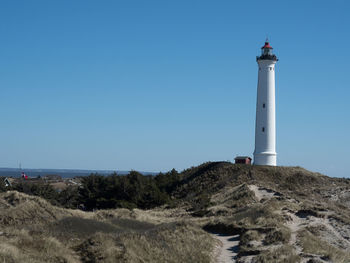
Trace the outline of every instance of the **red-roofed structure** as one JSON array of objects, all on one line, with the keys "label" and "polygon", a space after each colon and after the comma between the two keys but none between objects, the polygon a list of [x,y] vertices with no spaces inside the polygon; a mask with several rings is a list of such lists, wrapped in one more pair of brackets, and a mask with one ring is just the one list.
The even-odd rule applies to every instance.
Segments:
[{"label": "red-roofed structure", "polygon": [[251,158],[248,156],[238,156],[234,159],[236,164],[249,164],[250,166],[251,162],[252,158]]},{"label": "red-roofed structure", "polygon": [[270,49],[274,49],[270,46],[269,42],[265,42],[265,45],[260,49],[266,49],[264,48]]}]

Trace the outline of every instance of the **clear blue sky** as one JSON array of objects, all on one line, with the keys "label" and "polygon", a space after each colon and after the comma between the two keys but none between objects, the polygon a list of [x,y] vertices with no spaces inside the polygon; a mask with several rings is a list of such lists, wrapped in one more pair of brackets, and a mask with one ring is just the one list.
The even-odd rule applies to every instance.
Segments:
[{"label": "clear blue sky", "polygon": [[64,0],[57,1],[37,0],[29,1],[3,0],[0,7],[0,167],[17,167],[20,161],[25,168],[69,168],[162,171],[174,168],[180,170],[211,160],[231,160],[237,155],[252,155],[254,148],[255,109],[257,78],[257,65],[255,59],[267,35],[279,59],[276,70],[277,148],[279,165],[300,166],[332,176],[349,177],[350,135],[349,98],[350,24],[349,1],[208,1],[122,0],[118,1]]}]

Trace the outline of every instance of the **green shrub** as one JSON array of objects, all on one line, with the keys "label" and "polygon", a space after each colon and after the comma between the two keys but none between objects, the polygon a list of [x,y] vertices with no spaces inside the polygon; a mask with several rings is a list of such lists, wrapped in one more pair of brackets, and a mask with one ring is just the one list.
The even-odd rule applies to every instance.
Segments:
[{"label": "green shrub", "polygon": [[5,192],[6,191],[6,187],[4,181],[5,177],[0,177],[0,192]]},{"label": "green shrub", "polygon": [[47,200],[54,205],[59,205],[59,193],[49,184],[43,182],[31,183],[26,182],[22,182],[18,184],[17,184],[12,187],[12,189],[29,195],[33,195],[41,197]]},{"label": "green shrub", "polygon": [[[166,204],[170,199],[169,193],[168,193],[177,179],[177,172],[174,170],[167,174],[161,174],[155,177],[151,176],[145,176],[135,171],[131,171],[128,175],[123,176],[119,176],[116,174],[109,176],[102,176],[97,174],[93,174],[87,177],[82,178],[82,186],[79,190],[79,201],[84,205],[87,210],[115,208],[136,208],[147,209]],[[165,177],[169,176],[168,181]]]}]

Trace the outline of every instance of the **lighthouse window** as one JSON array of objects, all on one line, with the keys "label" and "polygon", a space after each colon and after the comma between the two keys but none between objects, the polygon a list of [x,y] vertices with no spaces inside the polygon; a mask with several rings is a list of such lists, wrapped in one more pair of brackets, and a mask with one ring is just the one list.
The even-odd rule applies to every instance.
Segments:
[{"label": "lighthouse window", "polygon": [[265,102],[263,105],[263,108],[265,108]]},{"label": "lighthouse window", "polygon": [[262,131],[263,132],[265,132],[265,128],[263,126]]}]

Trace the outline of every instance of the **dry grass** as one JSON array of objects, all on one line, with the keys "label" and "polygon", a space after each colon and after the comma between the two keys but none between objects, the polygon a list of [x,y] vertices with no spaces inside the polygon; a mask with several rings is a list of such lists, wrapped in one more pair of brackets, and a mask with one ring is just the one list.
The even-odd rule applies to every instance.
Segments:
[{"label": "dry grass", "polygon": [[264,240],[263,241],[265,245],[278,244],[288,244],[289,241],[291,237],[291,232],[289,228],[282,226],[280,227],[272,230],[267,233]]},{"label": "dry grass", "polygon": [[0,238],[0,262],[29,262],[27,263],[35,262],[80,262],[79,258],[76,253],[68,248],[62,243],[53,237],[40,235],[33,235],[27,230],[22,229],[18,230],[13,228],[6,228],[4,234]]},{"label": "dry grass", "polygon": [[254,230],[248,230],[243,233],[240,238],[240,246],[248,246],[250,242],[255,241],[260,241],[261,239],[261,235],[258,231]]},{"label": "dry grass", "polygon": [[214,240],[205,232],[197,227],[181,224],[177,224],[174,226],[167,226],[163,228],[149,232],[144,235],[137,235],[133,234],[132,237],[126,236],[120,238],[125,245],[126,249],[126,256],[129,260],[129,262],[136,262],[141,259],[147,262],[210,262],[210,253],[213,248],[213,244]]},{"label": "dry grass", "polygon": [[256,257],[254,262],[265,263],[272,263],[270,262],[279,263],[293,263],[300,262],[301,258],[296,254],[294,249],[293,247],[288,245],[284,245],[275,249],[271,249],[264,251]]},{"label": "dry grass", "polygon": [[257,246],[261,244],[264,236],[265,235],[256,230],[249,230],[242,233],[242,234],[240,238],[239,249],[240,256],[245,255],[254,255],[260,253],[260,252],[257,247]]},{"label": "dry grass", "polygon": [[224,216],[232,215],[233,209],[247,206],[256,202],[253,192],[249,190],[248,186],[245,184],[234,187],[226,187],[220,190],[215,194],[211,196],[210,203],[210,207],[206,210],[210,211],[210,215],[226,215]]},{"label": "dry grass", "polygon": [[323,258],[330,260],[333,262],[339,263],[343,263],[350,262],[350,253],[343,250],[337,248],[331,245],[325,241],[307,231],[308,230],[303,230],[298,234],[300,242],[301,247],[302,246],[304,254],[305,253],[316,254]]},{"label": "dry grass", "polygon": [[177,224],[173,223],[163,225],[151,230],[141,233],[128,233],[117,236],[113,236],[109,234],[97,234],[77,247],[77,250],[80,254],[83,262],[175,262],[210,262],[210,253],[213,249],[214,241],[207,233],[197,227],[185,224]]},{"label": "dry grass", "polygon": [[257,228],[268,227],[266,228],[274,227],[280,224],[280,222],[283,222],[283,218],[274,212],[275,210],[271,209],[270,207],[263,204],[255,204],[244,208],[237,211],[231,218],[232,221],[236,223],[243,228]]},{"label": "dry grass", "polygon": [[45,225],[49,222],[54,222],[65,217],[70,216],[77,216],[87,218],[93,215],[90,213],[85,213],[81,211],[61,208],[52,205],[48,202],[41,198],[35,196],[31,196],[21,193],[14,191],[8,191],[10,192],[0,193],[0,225],[16,225],[43,224]]},{"label": "dry grass", "polygon": [[65,209],[54,206],[40,198],[15,192],[0,193],[0,262],[30,262],[156,262],[193,262],[197,260],[201,262],[209,262],[211,258],[210,254],[214,246],[213,238],[198,226],[186,223],[161,223],[166,222],[180,221],[172,217],[177,210],[152,210],[148,211],[119,209],[86,213],[81,211]]}]

